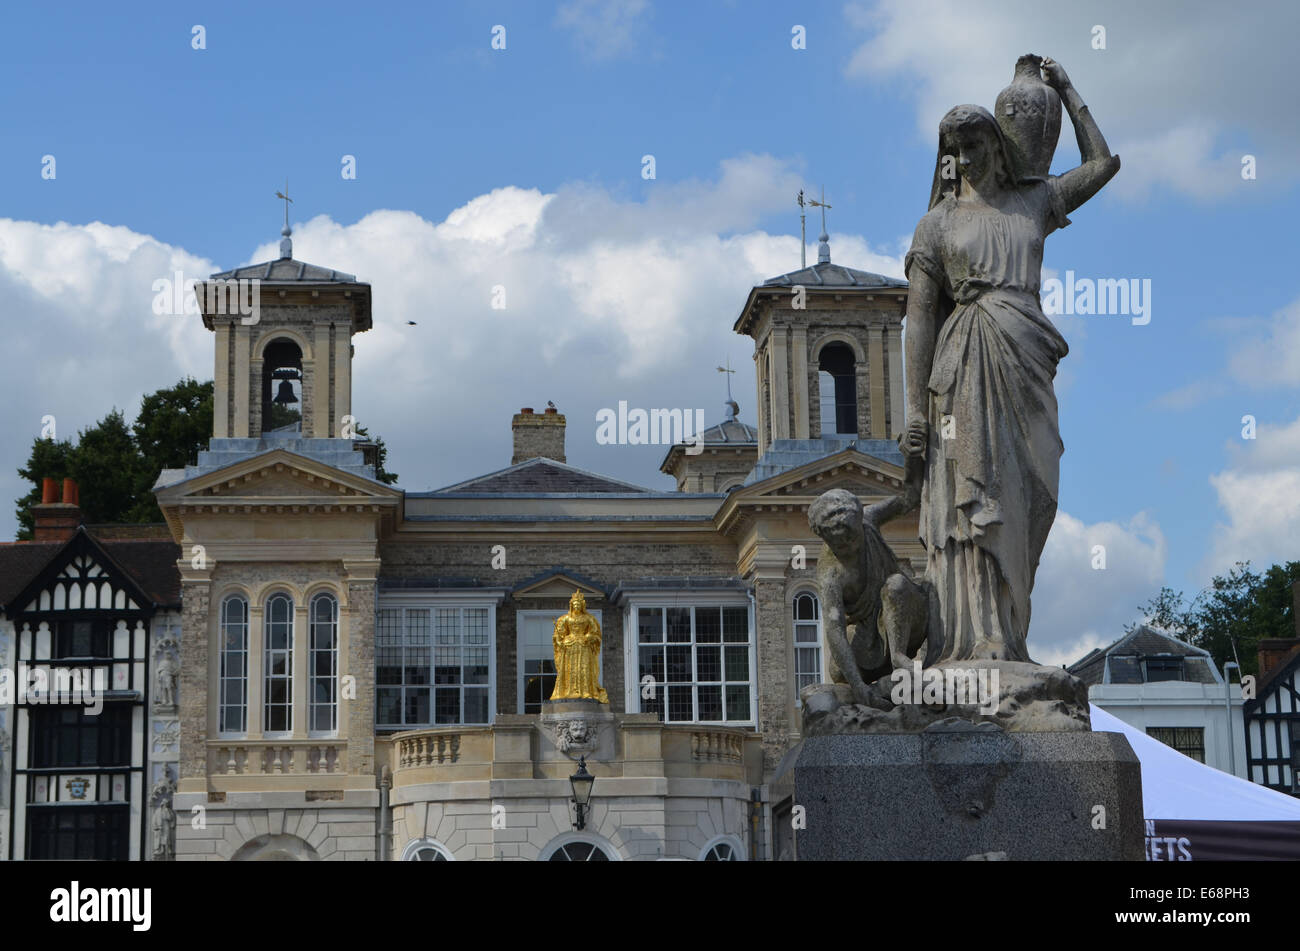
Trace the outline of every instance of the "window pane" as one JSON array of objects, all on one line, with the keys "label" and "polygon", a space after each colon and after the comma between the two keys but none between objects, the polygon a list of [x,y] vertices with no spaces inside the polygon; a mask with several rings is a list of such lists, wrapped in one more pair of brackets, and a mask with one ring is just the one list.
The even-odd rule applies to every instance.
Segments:
[{"label": "window pane", "polygon": [[430,723],[430,689],[426,687],[417,687],[404,690],[405,702],[405,720],[396,722],[403,722],[408,725],[424,725]]},{"label": "window pane", "polygon": [[700,685],[698,697],[699,707],[699,720],[704,721],[719,721],[723,719],[722,711],[722,687],[718,685]]},{"label": "window pane", "polygon": [[401,688],[381,687],[377,689],[376,712],[377,723],[387,725],[393,725],[402,723],[401,710]]},{"label": "window pane", "polygon": [[[697,680],[701,682],[720,681],[722,677],[721,648],[700,646],[696,648]],[[730,652],[736,648],[729,648]]]},{"label": "window pane", "polygon": [[691,636],[690,623],[691,610],[687,608],[667,608],[667,641],[672,642],[688,642]]},{"label": "window pane", "polygon": [[750,719],[750,689],[748,685],[727,685],[726,690],[727,707],[726,719],[730,721],[741,721]]},{"label": "window pane", "polygon": [[749,649],[745,647],[727,647],[725,651],[726,657],[726,681],[749,681]]},{"label": "window pane", "polygon": [[664,621],[662,608],[641,608],[637,610],[638,618],[638,636],[640,641],[644,643],[663,643],[663,627]]},{"label": "window pane", "polygon": [[690,682],[692,678],[691,662],[691,648],[688,644],[684,646],[670,646],[666,648],[666,675],[665,680],[670,683]]},{"label": "window pane", "polygon": [[696,608],[696,642],[720,642],[722,638],[721,613],[721,608]]},{"label": "window pane", "polygon": [[671,685],[666,688],[668,704],[667,721],[691,721],[694,717],[692,694],[694,688],[689,685]]},{"label": "window pane", "polygon": [[723,631],[724,640],[730,642],[745,642],[749,641],[748,610],[744,607],[724,607],[722,611]]}]

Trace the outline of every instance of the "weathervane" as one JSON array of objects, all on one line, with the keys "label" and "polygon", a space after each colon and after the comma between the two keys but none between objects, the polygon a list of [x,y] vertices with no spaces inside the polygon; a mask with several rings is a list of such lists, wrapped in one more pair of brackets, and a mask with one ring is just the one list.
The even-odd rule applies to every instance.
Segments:
[{"label": "weathervane", "polygon": [[284,225],[282,229],[281,254],[281,258],[292,258],[291,229],[289,223],[289,204],[293,201],[288,195],[288,181],[286,177],[286,183],[284,193],[278,191],[274,194],[278,199],[282,199],[285,203],[285,214]]},{"label": "weathervane", "polygon": [[797,203],[801,209],[801,269],[806,268],[806,214],[804,210],[806,205],[803,191],[801,188],[797,196]]},{"label": "weathervane", "polygon": [[[735,373],[736,371],[730,368],[730,359],[728,355],[726,367],[718,366],[716,371],[726,374],[727,388],[727,401],[726,405],[728,412],[728,418],[733,419],[737,416],[739,407],[733,400],[730,387],[730,375]],[[799,195],[802,197],[802,190]]]},{"label": "weathervane", "polygon": [[819,263],[829,263],[830,258],[829,249],[829,237],[826,226],[826,209],[833,207],[825,202],[824,185],[821,190],[821,201],[814,199],[808,200],[809,205],[821,208],[822,224],[822,230],[819,239]]}]

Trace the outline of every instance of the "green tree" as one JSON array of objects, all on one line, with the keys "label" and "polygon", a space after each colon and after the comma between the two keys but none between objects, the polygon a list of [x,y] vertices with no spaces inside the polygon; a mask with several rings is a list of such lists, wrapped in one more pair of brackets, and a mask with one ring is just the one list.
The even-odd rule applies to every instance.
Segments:
[{"label": "green tree", "polygon": [[[1260,639],[1293,637],[1297,634],[1292,587],[1300,578],[1300,561],[1272,566],[1262,573],[1252,572],[1249,562],[1239,562],[1225,575],[1215,576],[1209,585],[1189,604],[1185,604],[1182,593],[1166,587],[1141,610],[1146,623],[1162,628],[1209,652],[1220,667],[1230,661],[1240,663],[1242,674],[1258,674],[1257,652]],[[1138,625],[1130,624],[1125,631],[1132,631]]]},{"label": "green tree", "polygon": [[132,427],[136,447],[142,459],[140,480],[136,488],[136,502],[124,520],[131,522],[162,522],[162,516],[152,492],[153,485],[162,469],[184,467],[197,461],[197,453],[206,446],[213,429],[213,381],[198,382],[191,378],[184,378],[173,387],[160,390],[143,398],[139,415]]},{"label": "green tree", "polygon": [[357,426],[355,432],[362,441],[371,443],[376,446],[375,453],[376,476],[377,480],[387,485],[394,485],[398,480],[398,474],[386,470],[385,466],[387,455],[387,449],[382,437],[371,437],[367,429],[361,426]]},{"label": "green tree", "polygon": [[33,441],[31,453],[25,466],[18,469],[20,477],[31,482],[34,486],[27,494],[16,500],[16,514],[19,526],[16,538],[20,540],[32,540],[34,527],[31,507],[42,502],[42,479],[48,477],[59,481],[72,475],[71,461],[76,449],[72,442],[38,438]]}]

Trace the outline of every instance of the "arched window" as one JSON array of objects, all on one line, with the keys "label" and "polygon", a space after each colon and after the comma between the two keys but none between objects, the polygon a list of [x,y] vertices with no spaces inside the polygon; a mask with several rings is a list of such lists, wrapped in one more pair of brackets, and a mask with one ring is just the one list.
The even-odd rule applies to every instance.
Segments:
[{"label": "arched window", "polygon": [[309,669],[310,673],[309,730],[316,734],[332,733],[337,730],[338,614],[338,602],[331,594],[321,593],[312,598],[309,615],[310,621]]},{"label": "arched window", "polygon": [[422,839],[410,842],[405,849],[402,857],[403,861],[426,861],[445,862],[454,860],[449,851],[440,843],[431,839]]},{"label": "arched window", "polygon": [[293,668],[293,600],[285,594],[275,594],[267,600],[264,612],[264,733],[288,733],[292,732]]},{"label": "arched window", "polygon": [[264,436],[279,430],[286,434],[299,434],[301,430],[303,403],[303,353],[296,342],[280,337],[270,342],[264,350],[261,386],[261,429]]},{"label": "arched window", "polygon": [[232,595],[222,601],[220,610],[219,711],[218,731],[222,734],[244,734],[247,729],[248,605],[242,596]]},{"label": "arched window", "polygon": [[745,856],[740,841],[733,836],[725,835],[710,841],[701,852],[700,861],[745,861]]},{"label": "arched window", "polygon": [[571,862],[610,861],[609,855],[596,843],[585,841],[572,841],[558,847],[549,856],[548,861],[567,861]]},{"label": "arched window", "polygon": [[819,356],[819,377],[821,433],[824,437],[835,435],[858,435],[855,365],[854,353],[847,344],[836,342],[823,347]]},{"label": "arched window", "polygon": [[795,597],[793,607],[796,695],[806,686],[823,682],[822,664],[820,604],[815,594],[804,592]]}]

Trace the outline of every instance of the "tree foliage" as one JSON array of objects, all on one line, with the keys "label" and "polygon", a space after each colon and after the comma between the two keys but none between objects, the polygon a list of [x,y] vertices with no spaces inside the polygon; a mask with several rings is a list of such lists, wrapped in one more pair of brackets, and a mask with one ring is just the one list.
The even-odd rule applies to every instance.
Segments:
[{"label": "tree foliage", "polygon": [[[35,438],[27,463],[17,472],[34,487],[16,502],[19,540],[31,540],[33,533],[32,506],[41,502],[41,484],[44,477],[76,479],[80,490],[80,504],[86,523],[149,523],[163,520],[151,490],[161,470],[194,464],[198,452],[206,446],[213,428],[213,383],[186,378],[174,385],[143,397],[138,418],[129,427],[123,413],[115,408],[96,424],[81,431],[76,442]],[[372,438],[364,428],[358,428],[357,436],[376,445],[377,478],[385,484],[394,484],[398,477],[384,468],[388,451],[381,437]]]},{"label": "tree foliage", "polygon": [[[1251,570],[1249,562],[1239,562],[1225,575],[1215,576],[1208,586],[1188,603],[1182,594],[1166,586],[1140,610],[1146,624],[1167,631],[1194,645],[1208,650],[1219,667],[1229,661],[1238,662],[1244,674],[1257,674],[1257,652],[1260,639],[1295,637],[1297,633],[1294,611],[1293,585],[1300,580],[1300,560],[1272,566],[1260,574]],[[1139,624],[1127,625],[1126,632],[1132,632]]]}]

